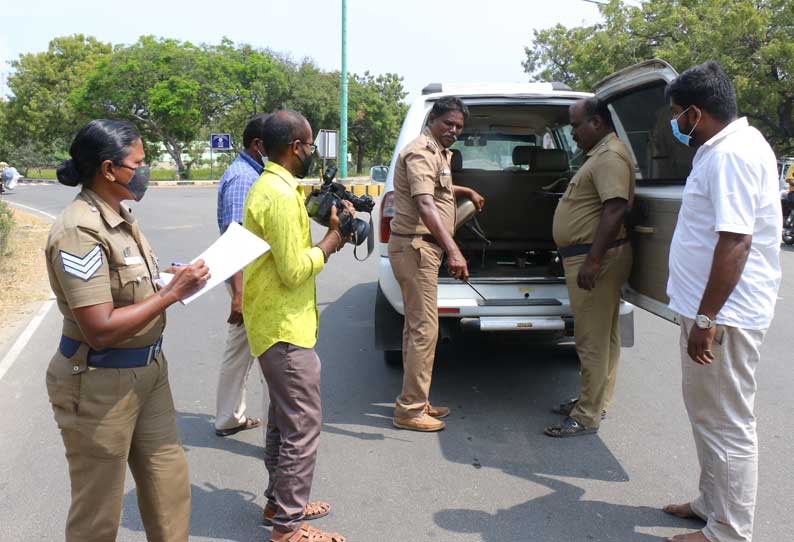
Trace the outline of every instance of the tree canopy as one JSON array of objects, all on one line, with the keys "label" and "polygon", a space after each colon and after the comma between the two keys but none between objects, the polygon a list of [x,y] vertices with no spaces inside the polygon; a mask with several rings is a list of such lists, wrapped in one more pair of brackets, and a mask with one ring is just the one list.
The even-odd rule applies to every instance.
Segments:
[{"label": "tree canopy", "polygon": [[[171,157],[179,174],[189,178],[191,168],[199,163],[210,132],[230,132],[234,149],[240,150],[243,127],[252,115],[288,107],[304,113],[314,130],[339,128],[339,72],[322,71],[310,58],[295,62],[288,56],[224,39],[217,45],[198,44],[144,35],[134,44],[112,46],[82,35],[54,38],[46,52],[23,55],[11,64],[15,70],[8,83],[13,95],[0,102],[0,154],[33,165],[49,165],[65,155],[73,133],[91,118],[103,117],[130,120],[142,132],[148,156],[159,156],[162,148]],[[375,76],[368,73],[361,77],[350,75],[349,133],[359,172],[366,161],[381,162],[394,146],[404,110],[402,78],[394,74]]]},{"label": "tree canopy", "polygon": [[794,153],[794,19],[794,3],[789,0],[646,0],[639,6],[626,4],[620,0],[611,0],[600,8],[603,21],[589,26],[567,27],[560,25],[534,32],[533,44],[525,48],[524,68],[533,80],[562,81],[579,90],[590,90],[596,81],[619,69],[650,58],[666,60],[679,71],[711,59],[720,62],[735,84],[740,112],[762,131],[779,154]]}]

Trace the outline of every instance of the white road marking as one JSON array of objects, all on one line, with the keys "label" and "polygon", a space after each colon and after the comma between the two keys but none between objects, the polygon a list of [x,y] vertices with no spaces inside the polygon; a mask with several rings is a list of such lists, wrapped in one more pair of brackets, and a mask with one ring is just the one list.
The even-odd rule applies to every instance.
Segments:
[{"label": "white road marking", "polygon": [[47,314],[50,309],[55,303],[55,299],[50,299],[43,304],[41,308],[14,343],[10,349],[0,362],[0,381],[17,359]]},{"label": "white road marking", "polygon": [[36,212],[41,214],[53,220],[57,218],[56,216],[41,210],[26,205],[11,201],[4,200],[7,204],[18,207]]}]

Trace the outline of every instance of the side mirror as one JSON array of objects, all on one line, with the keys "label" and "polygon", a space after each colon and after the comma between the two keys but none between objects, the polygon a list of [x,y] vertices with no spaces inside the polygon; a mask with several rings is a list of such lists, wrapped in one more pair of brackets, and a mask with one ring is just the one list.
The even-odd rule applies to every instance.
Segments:
[{"label": "side mirror", "polygon": [[373,182],[382,183],[386,182],[387,175],[390,167],[382,165],[371,167],[370,174],[370,180]]}]

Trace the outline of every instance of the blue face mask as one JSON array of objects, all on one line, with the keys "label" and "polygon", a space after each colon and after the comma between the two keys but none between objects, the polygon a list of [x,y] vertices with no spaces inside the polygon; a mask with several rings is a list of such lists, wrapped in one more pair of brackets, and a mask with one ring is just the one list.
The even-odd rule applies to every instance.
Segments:
[{"label": "blue face mask", "polygon": [[680,130],[678,123],[678,118],[682,115],[686,113],[690,108],[689,107],[676,116],[670,121],[673,134],[676,139],[684,145],[689,146],[691,145],[691,135],[699,122],[700,117],[688,134],[683,134]]}]

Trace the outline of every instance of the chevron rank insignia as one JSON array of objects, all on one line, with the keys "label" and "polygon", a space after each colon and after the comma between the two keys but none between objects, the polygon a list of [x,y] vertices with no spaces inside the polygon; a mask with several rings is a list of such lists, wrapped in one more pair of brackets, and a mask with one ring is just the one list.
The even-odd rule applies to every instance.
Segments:
[{"label": "chevron rank insignia", "polygon": [[101,246],[98,244],[83,257],[76,256],[61,250],[60,254],[64,270],[66,273],[87,281],[94,275],[101,266],[103,261]]}]

